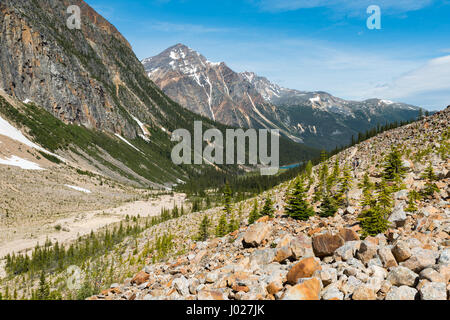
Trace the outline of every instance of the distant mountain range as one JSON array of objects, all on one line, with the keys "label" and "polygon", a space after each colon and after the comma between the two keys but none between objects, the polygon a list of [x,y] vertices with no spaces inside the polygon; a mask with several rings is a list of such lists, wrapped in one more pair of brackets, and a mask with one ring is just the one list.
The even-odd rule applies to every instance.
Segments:
[{"label": "distant mountain range", "polygon": [[190,110],[225,124],[239,127],[268,128],[279,128],[282,134],[297,142],[303,142],[311,147],[331,149],[349,143],[352,136],[387,122],[410,120],[416,118],[420,111],[420,107],[378,99],[371,99],[363,101],[349,101],[335,97],[325,91],[309,92],[283,88],[252,72],[236,73],[223,62],[217,63],[208,61],[203,55],[182,44],[178,44],[165,50],[156,56],[145,59],[142,62],[148,75],[169,97]]}]

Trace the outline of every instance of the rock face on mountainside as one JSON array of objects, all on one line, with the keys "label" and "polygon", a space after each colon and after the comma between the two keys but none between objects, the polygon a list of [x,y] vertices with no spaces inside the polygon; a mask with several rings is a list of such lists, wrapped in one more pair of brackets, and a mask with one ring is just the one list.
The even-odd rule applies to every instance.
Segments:
[{"label": "rock face on mountainside", "polygon": [[[22,0],[1,0],[0,5],[0,46],[0,87],[8,94],[22,101],[32,101],[41,106],[66,123],[74,123],[119,134],[132,139],[143,132],[133,117],[150,126],[156,125],[171,129],[174,124],[192,116],[170,100],[150,81],[127,40],[108,22],[83,1],[53,0],[34,1]],[[81,8],[81,30],[67,28],[66,22],[71,15],[67,13],[67,8],[73,4]]]},{"label": "rock face on mountainside", "polygon": [[207,60],[203,55],[184,45],[178,44],[155,56],[142,60],[149,77],[169,96],[183,106],[199,114],[229,125],[244,127],[265,127],[278,128],[294,141],[302,141],[311,146],[332,149],[338,145],[344,145],[350,142],[351,136],[388,122],[416,119],[419,108],[385,100],[373,99],[360,102],[343,100],[324,92],[307,92],[284,88],[270,82],[267,78],[261,77],[252,72],[236,73],[224,63],[214,63]]},{"label": "rock face on mountainside", "polygon": [[[131,300],[185,299],[192,300],[245,300],[254,299],[289,300],[449,300],[450,296],[450,185],[449,132],[450,108],[418,122],[386,132],[344,151],[328,160],[330,167],[338,157],[341,166],[357,157],[361,160],[360,166],[353,170],[354,183],[349,193],[349,207],[339,210],[334,217],[324,218],[313,216],[307,221],[297,221],[284,215],[284,208],[291,183],[284,184],[265,194],[275,196],[275,218],[263,217],[250,227],[246,226],[224,237],[204,242],[184,241],[189,248],[187,253],[169,259],[166,263],[149,264],[140,273],[121,284],[115,284],[90,300]],[[380,164],[393,145],[398,145],[405,150],[403,154],[403,165],[407,168],[403,189],[393,195],[394,204],[390,218],[391,227],[383,234],[361,238],[357,217],[361,210],[361,190],[358,185],[367,171],[373,182],[380,182]],[[417,210],[406,211],[408,192],[412,190],[421,191],[424,186],[423,170],[430,163],[437,175],[436,185],[439,191],[416,202]],[[307,193],[311,202],[314,188],[313,184]],[[185,237],[186,227],[176,236]],[[314,167],[313,174],[317,175],[318,168]],[[316,212],[318,204],[313,203]]]},{"label": "rock face on mountainside", "polygon": [[224,63],[212,63],[199,53],[184,45],[178,44],[167,49],[160,54],[142,61],[148,76],[169,96],[180,104],[188,109],[211,119],[230,125],[239,127],[274,128],[278,127],[276,110],[271,105],[267,103],[254,87],[249,83],[245,77],[233,71]]}]

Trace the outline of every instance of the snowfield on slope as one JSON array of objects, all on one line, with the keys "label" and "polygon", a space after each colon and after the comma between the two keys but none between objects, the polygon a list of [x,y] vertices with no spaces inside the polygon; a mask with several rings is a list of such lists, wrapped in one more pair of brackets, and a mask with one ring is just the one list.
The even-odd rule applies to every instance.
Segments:
[{"label": "snowfield on slope", "polygon": [[78,191],[89,194],[91,193],[91,191],[87,189],[71,185],[66,185],[68,184],[64,185],[67,187],[75,190]]},{"label": "snowfield on slope", "polygon": [[0,135],[3,135],[11,139],[19,142],[27,146],[46,153],[58,158],[60,160],[64,162],[68,162],[65,159],[53,153],[52,153],[31,141],[22,134],[22,132],[13,126],[7,121],[0,116]]},{"label": "snowfield on slope", "polygon": [[26,170],[45,170],[35,163],[24,159],[14,155],[12,156],[4,159],[0,158],[0,165],[3,165],[16,166]]}]

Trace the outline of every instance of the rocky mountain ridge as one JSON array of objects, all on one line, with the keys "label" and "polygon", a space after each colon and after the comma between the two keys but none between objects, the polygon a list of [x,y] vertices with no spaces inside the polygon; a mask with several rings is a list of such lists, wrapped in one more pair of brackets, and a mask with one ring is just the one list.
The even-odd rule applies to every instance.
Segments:
[{"label": "rocky mountain ridge", "polygon": [[[313,216],[307,221],[297,221],[285,215],[284,209],[293,182],[286,183],[258,197],[259,207],[265,198],[272,197],[275,209],[275,217],[271,219],[265,216],[249,227],[244,221],[238,230],[223,237],[203,242],[192,241],[189,236],[204,215],[198,213],[180,218],[184,230],[177,229],[177,221],[171,221],[171,230],[177,230],[173,235],[187,249],[186,253],[168,258],[166,262],[148,265],[122,284],[116,283],[90,300],[170,300],[174,299],[201,300],[251,300],[255,299],[288,300],[450,300],[450,187],[449,129],[450,107],[445,110],[423,120],[379,135],[338,154],[327,161],[330,168],[338,158],[341,168],[357,157],[361,160],[360,165],[353,170],[354,181],[348,194],[349,206],[339,210],[334,217],[324,218]],[[384,159],[393,145],[397,145],[403,152],[403,165],[407,170],[402,189],[393,195],[394,205],[389,217],[390,227],[385,233],[361,239],[359,222],[357,218],[362,209],[362,191],[359,185],[366,172],[374,183],[381,181],[380,172]],[[414,190],[418,192],[423,189],[426,181],[422,177],[428,163],[436,173],[436,185],[438,189],[430,196],[415,202],[416,210],[408,211],[408,193]],[[215,224],[223,211],[219,209],[206,212]],[[312,202],[315,184],[308,190],[308,197],[317,212],[319,203]],[[244,217],[251,211],[253,199],[243,203]],[[317,177],[319,167],[315,167],[312,174]]]},{"label": "rocky mountain ridge", "polygon": [[182,44],[177,44],[156,56],[145,59],[142,62],[149,77],[154,82],[170,97],[186,108],[201,115],[222,123],[243,128],[278,128],[287,136],[296,141],[301,142],[301,139],[291,136],[278,121],[277,112],[270,104],[266,103],[260,94],[248,82],[246,78],[230,69],[224,62],[218,63],[210,62],[201,54]]},{"label": "rocky mountain ridge", "polygon": [[216,63],[211,62],[198,52],[182,44],[177,44],[152,57],[143,60],[142,62],[149,77],[170,97],[186,108],[199,114],[229,125],[241,127],[262,127],[280,129],[284,135],[297,142],[304,142],[311,147],[333,149],[337,146],[350,142],[352,136],[388,122],[411,120],[418,116],[419,107],[378,99],[370,99],[362,102],[350,101],[335,97],[325,92],[309,92],[283,88],[252,72],[237,73],[229,68],[224,62]]}]

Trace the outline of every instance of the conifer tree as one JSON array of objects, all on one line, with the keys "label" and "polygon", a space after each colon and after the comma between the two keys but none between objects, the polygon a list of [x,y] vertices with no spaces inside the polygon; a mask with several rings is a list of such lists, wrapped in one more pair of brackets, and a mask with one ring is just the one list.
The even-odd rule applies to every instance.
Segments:
[{"label": "conifer tree", "polygon": [[224,214],[222,214],[219,220],[218,224],[216,228],[216,232],[215,233],[216,237],[222,237],[226,235],[227,233],[227,224],[226,215]]},{"label": "conifer tree", "polygon": [[390,213],[391,213],[391,209],[393,206],[392,187],[388,186],[387,182],[383,178],[379,185],[378,189],[377,204],[382,213],[384,218],[387,219]]},{"label": "conifer tree", "polygon": [[260,214],[261,217],[268,216],[271,218],[273,218],[274,211],[273,204],[272,200],[271,200],[270,196],[266,198],[265,203],[262,210]]},{"label": "conifer tree", "polygon": [[328,166],[326,162],[326,153],[323,151],[321,155],[322,163],[319,169],[318,176],[318,184],[316,188],[313,200],[316,202],[322,200],[325,192],[326,192],[327,182],[329,172]]},{"label": "conifer tree", "polygon": [[309,187],[314,182],[314,178],[312,174],[313,165],[311,161],[312,160],[309,160],[306,165],[305,169],[305,173],[307,178],[309,182]]},{"label": "conifer tree", "polygon": [[362,212],[359,218],[362,230],[362,234],[363,238],[370,236],[375,236],[381,233],[383,233],[388,229],[389,225],[389,220],[385,219],[383,211],[378,204],[374,206],[367,209]]},{"label": "conifer tree", "polygon": [[229,184],[227,184],[225,185],[224,194],[224,209],[227,215],[229,215],[231,214],[231,210],[232,194],[233,194]]},{"label": "conifer tree", "polygon": [[411,190],[408,194],[408,205],[405,211],[410,212],[416,212],[418,209],[416,203],[417,200],[419,200],[420,196],[418,192],[414,190]]},{"label": "conifer tree", "polygon": [[352,186],[353,178],[352,180],[351,170],[350,166],[346,163],[343,170],[343,175],[340,179],[340,183],[339,190],[337,196],[338,204],[343,205],[349,206],[349,200],[348,193],[350,190]]},{"label": "conifer tree", "polygon": [[423,191],[422,192],[424,196],[429,196],[433,195],[434,192],[439,192],[439,189],[434,182],[435,181],[437,180],[437,177],[434,172],[431,162],[430,162],[428,166],[422,175],[422,178],[426,180],[425,187]]},{"label": "conifer tree", "polygon": [[235,217],[234,211],[231,216],[231,218],[227,227],[228,231],[228,233],[231,233],[238,229],[240,224],[239,222]]},{"label": "conifer tree", "polygon": [[391,152],[386,156],[385,160],[383,176],[387,181],[395,181],[396,177],[404,178],[405,173],[406,171],[404,167],[403,166],[402,160],[402,156],[399,149],[396,147],[392,147]]},{"label": "conifer tree", "polygon": [[197,239],[200,241],[206,241],[209,237],[209,233],[210,221],[206,214],[204,216],[200,225],[199,229],[199,233]]},{"label": "conifer tree", "polygon": [[288,204],[286,210],[287,214],[294,219],[306,221],[310,217],[314,215],[314,210],[309,204],[306,198],[306,193],[304,185],[303,177],[298,179],[295,183],[294,189],[288,201]]},{"label": "conifer tree", "polygon": [[258,203],[256,198],[254,201],[254,205],[252,211],[250,213],[248,220],[248,224],[250,225],[254,223],[254,222],[260,218],[260,216],[258,208]]},{"label": "conifer tree", "polygon": [[376,200],[373,195],[374,187],[375,189],[375,184],[371,182],[368,173],[366,172],[363,179],[363,182],[359,184],[359,188],[363,189],[362,190],[362,200],[361,205],[362,207],[373,206],[376,201]]},{"label": "conifer tree", "polygon": [[42,272],[40,278],[39,286],[37,294],[37,299],[40,300],[46,300],[48,299],[50,294],[50,290],[48,284],[46,283],[45,276],[44,272]]},{"label": "conifer tree", "polygon": [[331,174],[328,178],[327,182],[327,186],[328,190],[332,190],[333,187],[338,180],[340,175],[340,166],[339,159],[337,156],[334,164],[333,169],[333,170]]},{"label": "conifer tree", "polygon": [[330,217],[334,216],[337,211],[338,208],[337,207],[334,199],[327,194],[324,198],[321,204],[319,215],[321,217]]},{"label": "conifer tree", "polygon": [[363,201],[365,208],[361,213],[359,217],[363,237],[371,236],[375,236],[386,231],[389,227],[389,222],[387,219],[391,211],[393,202],[392,197],[392,189],[387,184],[386,180],[384,178],[379,185],[376,199],[367,192]]}]

